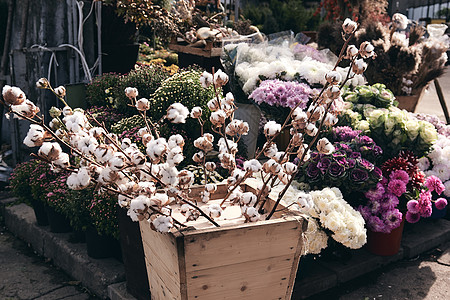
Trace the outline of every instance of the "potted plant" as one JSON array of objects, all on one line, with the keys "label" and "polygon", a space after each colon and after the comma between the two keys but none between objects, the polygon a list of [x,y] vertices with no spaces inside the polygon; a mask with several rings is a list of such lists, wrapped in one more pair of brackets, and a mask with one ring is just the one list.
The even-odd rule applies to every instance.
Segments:
[{"label": "potted plant", "polygon": [[35,171],[39,164],[37,160],[31,160],[17,165],[10,177],[10,186],[13,194],[21,200],[28,204],[33,208],[38,226],[44,226],[48,225],[48,218],[45,209],[45,203],[38,196],[37,198],[33,196],[30,184],[30,177],[31,179],[34,171]]},{"label": "potted plant", "polygon": [[[254,158],[244,162],[241,171],[236,164],[237,142],[249,129],[247,123],[233,118],[236,107],[232,93],[222,97],[220,90],[228,81],[228,76],[220,70],[213,74],[207,72],[201,73],[200,82],[205,89],[213,87],[214,97],[207,104],[210,111],[211,133],[207,133],[205,114],[200,106],[195,106],[190,110],[178,102],[170,104],[161,119],[153,119],[146,115],[152,104],[151,100],[138,97],[139,91],[132,87],[125,88],[125,93],[144,120],[145,125],[138,133],[146,148],[146,155],[129,139],[120,140],[94,119],[89,121],[83,110],[66,107],[61,111],[53,113],[54,118],[62,116],[63,127],[56,133],[40,119],[34,107],[8,88],[2,93],[8,111],[33,123],[28,134],[40,146],[37,156],[46,161],[57,170],[64,170],[71,173],[66,182],[71,189],[79,190],[95,186],[98,190],[117,193],[119,206],[124,207],[132,220],[139,221],[147,261],[149,281],[152,297],[163,299],[175,297],[185,298],[203,295],[215,297],[226,294],[238,299],[246,295],[250,298],[259,299],[263,297],[290,298],[303,242],[302,237],[304,217],[284,206],[282,200],[302,167],[309,159],[313,146],[322,154],[330,154],[334,149],[326,138],[317,139],[325,126],[331,127],[336,124],[340,106],[334,104],[339,101],[340,91],[351,75],[349,70],[345,79],[335,69],[326,73],[326,82],[318,96],[311,101],[307,110],[294,106],[283,125],[271,120],[263,127],[267,142]],[[194,141],[195,153],[192,160],[204,169],[204,185],[194,186],[194,173],[181,167],[185,142],[181,135],[174,134],[164,139],[159,128],[163,122],[184,123],[189,116],[200,125],[199,135]],[[350,58],[352,71],[360,75],[367,66],[363,58],[373,57],[373,48],[368,42],[359,49],[347,45],[358,26],[354,21],[347,20],[342,28],[346,43],[339,60],[344,57],[344,51]],[[279,151],[273,141],[286,126],[291,127],[292,138],[285,152]],[[208,172],[216,169],[220,166],[229,173],[223,184],[211,183]],[[209,161],[216,139],[219,164]],[[69,153],[63,151],[62,145],[70,149],[70,153],[78,157],[79,163],[69,164]],[[51,90],[48,80],[40,79],[37,86]],[[261,182],[252,186],[252,178],[261,173]],[[263,163],[257,160],[264,155],[270,159]],[[44,138],[45,131],[52,137]]]}]

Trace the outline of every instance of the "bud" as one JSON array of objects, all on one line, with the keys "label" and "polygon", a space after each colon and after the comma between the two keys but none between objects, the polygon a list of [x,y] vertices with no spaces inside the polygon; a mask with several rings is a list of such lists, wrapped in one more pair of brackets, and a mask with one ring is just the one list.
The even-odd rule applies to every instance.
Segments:
[{"label": "bud", "polygon": [[62,112],[61,111],[61,110],[56,107],[51,107],[51,110],[50,108],[49,113],[52,118],[56,118],[60,117]]}]

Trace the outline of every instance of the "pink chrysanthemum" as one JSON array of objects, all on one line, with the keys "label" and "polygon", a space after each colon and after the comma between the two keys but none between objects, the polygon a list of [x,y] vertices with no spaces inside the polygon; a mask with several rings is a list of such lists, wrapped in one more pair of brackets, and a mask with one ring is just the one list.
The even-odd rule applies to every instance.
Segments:
[{"label": "pink chrysanthemum", "polygon": [[417,200],[409,200],[407,204],[407,208],[408,212],[415,214],[417,214],[419,211],[419,204]]},{"label": "pink chrysanthemum", "polygon": [[410,223],[417,223],[420,219],[420,215],[418,214],[416,214],[408,212],[406,214],[406,220]]},{"label": "pink chrysanthemum", "polygon": [[432,207],[431,202],[429,203],[426,204],[428,205],[424,205],[420,207],[420,209],[419,213],[421,217],[426,218],[430,217],[432,213]]},{"label": "pink chrysanthemum", "polygon": [[406,192],[406,184],[402,180],[394,179],[396,180],[391,180],[388,185],[388,191],[393,194],[399,197]]},{"label": "pink chrysanthemum", "polygon": [[373,189],[371,189],[365,193],[366,198],[367,198],[372,201],[378,201],[382,199],[384,195],[385,191],[385,190],[382,184],[381,183],[377,183],[377,186]]},{"label": "pink chrysanthemum", "polygon": [[447,200],[444,198],[438,198],[435,203],[435,205],[436,209],[440,210],[444,209],[447,205]]},{"label": "pink chrysanthemum", "polygon": [[392,180],[400,180],[404,182],[406,185],[409,181],[409,176],[407,172],[403,170],[396,170],[391,173],[389,177],[391,181]]},{"label": "pink chrysanthemum", "polygon": [[425,185],[431,192],[434,191],[439,195],[445,190],[445,187],[441,180],[436,176],[432,175],[426,178]]}]

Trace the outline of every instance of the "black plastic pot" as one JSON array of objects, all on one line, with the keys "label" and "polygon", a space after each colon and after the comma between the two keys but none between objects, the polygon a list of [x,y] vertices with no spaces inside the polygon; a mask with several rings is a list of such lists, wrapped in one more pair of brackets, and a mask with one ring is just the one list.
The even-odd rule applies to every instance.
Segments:
[{"label": "black plastic pot", "polygon": [[71,232],[72,230],[69,219],[62,214],[58,212],[53,208],[45,205],[45,209],[48,216],[48,220],[50,227],[50,231],[54,233],[64,233]]},{"label": "black plastic pot", "polygon": [[48,216],[46,212],[45,205],[42,201],[34,199],[31,199],[31,205],[34,211],[35,217],[36,217],[37,225],[41,226],[45,226],[49,225],[49,223]]},{"label": "black plastic pot", "polygon": [[144,252],[139,224],[138,222],[133,222],[127,214],[125,209],[118,207],[117,210],[117,214],[119,223],[120,239],[120,243],[122,250],[122,254],[125,270],[125,274],[127,282],[127,291],[137,299],[142,300],[151,299]]},{"label": "black plastic pot", "polygon": [[115,239],[109,236],[100,235],[94,227],[89,227],[86,231],[86,243],[87,253],[89,257],[97,259],[113,257],[115,252],[114,248],[117,243]]}]

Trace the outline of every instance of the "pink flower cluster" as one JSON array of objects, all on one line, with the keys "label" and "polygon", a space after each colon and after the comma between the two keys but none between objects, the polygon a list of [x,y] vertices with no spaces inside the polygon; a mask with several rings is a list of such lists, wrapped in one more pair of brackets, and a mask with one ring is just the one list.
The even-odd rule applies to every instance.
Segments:
[{"label": "pink flower cluster", "polygon": [[435,207],[440,210],[444,209],[447,204],[447,200],[444,198],[440,198],[435,201],[432,200],[432,192],[434,192],[440,196],[445,189],[444,185],[440,179],[433,175],[428,177],[427,178],[423,187],[420,192],[419,198],[408,201],[407,206],[406,220],[410,223],[415,223],[419,221],[421,217],[426,218],[431,216],[432,212],[432,203],[435,202]]}]

